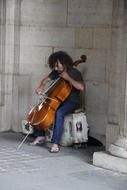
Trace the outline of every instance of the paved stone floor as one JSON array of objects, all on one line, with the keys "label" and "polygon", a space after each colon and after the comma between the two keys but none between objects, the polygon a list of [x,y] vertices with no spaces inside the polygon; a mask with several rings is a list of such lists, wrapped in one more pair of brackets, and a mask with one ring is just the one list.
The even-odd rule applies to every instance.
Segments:
[{"label": "paved stone floor", "polygon": [[0,190],[52,190],[71,190],[69,189],[78,190],[91,190],[95,189],[100,190],[127,190],[127,175],[116,172],[109,171],[101,168],[96,167],[92,165],[92,156],[94,151],[99,151],[103,149],[103,147],[98,147],[88,146],[87,148],[75,149],[72,147],[61,147],[61,151],[57,154],[53,154],[48,151],[51,145],[50,143],[46,143],[45,145],[41,146],[30,146],[29,143],[32,140],[29,136],[21,147],[17,149],[24,137],[24,135],[19,133],[5,132],[7,133],[0,133]]}]

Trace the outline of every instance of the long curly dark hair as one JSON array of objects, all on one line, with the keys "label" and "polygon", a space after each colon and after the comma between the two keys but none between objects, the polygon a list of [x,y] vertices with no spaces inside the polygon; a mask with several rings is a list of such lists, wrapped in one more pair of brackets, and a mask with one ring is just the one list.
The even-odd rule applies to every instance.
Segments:
[{"label": "long curly dark hair", "polygon": [[48,61],[49,66],[52,70],[54,68],[56,63],[59,61],[61,61],[59,62],[67,68],[67,70],[71,68],[72,66],[73,68],[73,61],[71,57],[67,53],[62,51],[57,51],[59,52],[55,52],[50,55]]}]

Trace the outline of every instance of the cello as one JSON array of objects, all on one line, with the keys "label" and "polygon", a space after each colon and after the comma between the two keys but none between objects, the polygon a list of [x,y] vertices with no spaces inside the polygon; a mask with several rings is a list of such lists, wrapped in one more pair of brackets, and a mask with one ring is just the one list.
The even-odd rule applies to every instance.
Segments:
[{"label": "cello", "polygon": [[[32,108],[28,114],[27,119],[28,124],[38,129],[46,129],[50,128],[53,123],[55,116],[56,111],[59,106],[69,95],[71,91],[72,87],[70,83],[62,78],[63,77],[59,77],[59,78],[55,80],[43,94],[42,93],[43,99],[40,100],[39,104],[38,104]],[[75,61],[72,66],[76,66],[81,63],[86,62],[86,55],[82,55],[79,60]]]}]

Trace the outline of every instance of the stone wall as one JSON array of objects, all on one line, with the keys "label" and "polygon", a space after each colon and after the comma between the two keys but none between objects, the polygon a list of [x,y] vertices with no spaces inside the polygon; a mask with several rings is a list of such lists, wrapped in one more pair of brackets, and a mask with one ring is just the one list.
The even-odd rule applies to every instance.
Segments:
[{"label": "stone wall", "polygon": [[[87,63],[78,66],[78,69],[82,72],[86,85],[86,91],[82,96],[82,106],[85,107],[86,112],[91,135],[105,143],[106,126],[107,126],[109,114],[108,104],[109,90],[109,83],[111,79],[110,67],[111,63],[111,47],[116,45],[112,43],[112,36],[120,40],[120,26],[113,28],[112,21],[114,2],[120,3],[124,1],[104,0],[35,0],[0,0],[2,6],[0,14],[1,20],[0,30],[1,38],[6,40],[1,41],[1,52],[3,52],[1,56],[1,66],[0,75],[1,79],[0,100],[0,130],[5,131],[10,129],[16,131],[21,131],[21,122],[26,116],[31,107],[38,102],[38,98],[34,91],[41,79],[43,77],[50,71],[46,64],[49,55],[53,52],[59,50],[67,51],[73,58],[75,60],[79,59],[82,54],[87,54]],[[119,61],[119,56],[117,56],[113,66],[112,71]],[[113,116],[114,108],[110,106],[111,115]],[[118,76],[112,74],[113,80]],[[116,97],[113,101],[118,102],[118,97]],[[117,111],[115,115],[117,121]],[[107,132],[108,135],[111,132]]]}]

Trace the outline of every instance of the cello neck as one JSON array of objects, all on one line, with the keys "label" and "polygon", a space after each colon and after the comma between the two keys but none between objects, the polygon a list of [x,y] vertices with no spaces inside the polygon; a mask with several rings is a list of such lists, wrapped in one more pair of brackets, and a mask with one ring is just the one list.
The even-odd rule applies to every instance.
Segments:
[{"label": "cello neck", "polygon": [[87,58],[87,56],[85,55],[81,55],[80,59],[74,62],[73,65],[76,66],[82,63],[85,63]]}]

